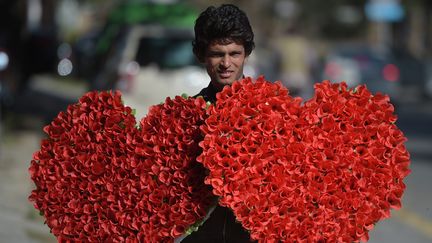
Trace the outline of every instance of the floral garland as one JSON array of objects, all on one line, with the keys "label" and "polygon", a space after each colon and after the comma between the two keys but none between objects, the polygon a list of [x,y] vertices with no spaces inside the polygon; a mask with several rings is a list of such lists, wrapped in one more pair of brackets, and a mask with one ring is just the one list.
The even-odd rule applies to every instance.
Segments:
[{"label": "floral garland", "polygon": [[199,127],[206,117],[205,109],[206,105],[203,99],[185,99],[178,96],[173,99],[167,98],[165,103],[152,107],[148,115],[142,119],[138,128],[131,108],[123,106],[120,92],[89,92],[80,98],[79,102],[68,107],[67,112],[61,112],[44,130],[49,137],[42,140],[40,150],[35,153],[29,170],[36,187],[31,193],[29,198],[45,217],[48,226],[59,241],[114,242],[122,242],[126,241],[165,242],[172,241],[186,232],[195,223],[203,219],[212,201],[211,191],[202,185],[205,171],[195,160],[200,151],[197,144],[201,139]]},{"label": "floral garland", "polygon": [[405,137],[395,124],[396,116],[388,97],[380,94],[372,95],[364,85],[349,90],[346,84],[332,84],[328,80],[315,85],[315,97],[301,105],[301,100],[292,98],[280,83],[269,83],[261,77],[256,80],[246,78],[224,88],[217,96],[217,104],[209,109],[209,116],[202,127],[205,137],[200,144],[204,152],[196,159],[211,171],[204,182],[213,187],[213,193],[220,197],[220,204],[231,208],[239,221],[251,234],[251,238],[263,242],[289,241],[308,242],[348,242],[368,240],[368,233],[379,220],[389,217],[391,208],[397,209],[401,207],[401,197],[405,188],[403,180],[409,173],[409,155],[404,145]]}]

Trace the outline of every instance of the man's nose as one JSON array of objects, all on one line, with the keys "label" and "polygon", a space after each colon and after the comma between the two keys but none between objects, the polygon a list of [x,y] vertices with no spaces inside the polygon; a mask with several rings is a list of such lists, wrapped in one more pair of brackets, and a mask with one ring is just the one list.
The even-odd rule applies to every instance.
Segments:
[{"label": "man's nose", "polygon": [[230,66],[231,62],[230,57],[228,56],[224,56],[222,59],[221,64],[223,67],[228,68]]}]

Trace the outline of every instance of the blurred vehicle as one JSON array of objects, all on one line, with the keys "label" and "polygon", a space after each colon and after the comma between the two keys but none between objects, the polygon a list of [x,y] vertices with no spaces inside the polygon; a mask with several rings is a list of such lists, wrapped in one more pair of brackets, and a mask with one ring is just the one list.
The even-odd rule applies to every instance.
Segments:
[{"label": "blurred vehicle", "polygon": [[[148,59],[155,58],[155,54],[149,52],[156,52],[150,48],[159,48],[156,42],[144,44],[148,46],[136,46],[140,38],[144,38],[156,40],[164,42],[164,39],[175,39],[175,34],[179,35],[178,39],[192,38],[194,21],[197,16],[197,14],[193,8],[187,5],[180,3],[157,3],[149,1],[119,1],[109,14],[105,23],[100,29],[95,29],[87,33],[78,39],[73,46],[73,54],[74,74],[89,81],[92,89],[108,89],[115,88],[122,71],[120,66],[129,60],[135,59],[140,60],[144,58],[143,55],[149,54]],[[145,66],[149,64],[142,61],[141,66]],[[149,53],[145,53],[144,48],[148,48]],[[140,54],[136,56],[137,52],[140,47]],[[124,54],[125,50],[128,54]]]},{"label": "blurred vehicle", "polygon": [[402,91],[401,95],[403,95],[403,100],[421,101],[428,97],[427,90],[427,69],[426,62],[422,59],[416,57],[410,53],[407,49],[399,48],[394,48],[391,50],[393,56],[395,60],[395,64],[400,68],[400,83]]},{"label": "blurred vehicle", "polygon": [[[62,58],[58,54],[58,50],[62,48],[55,32],[43,29],[39,29],[28,33],[18,39],[12,40],[9,39],[7,42],[0,41],[0,63],[0,81],[1,79],[0,90],[2,111],[4,115],[14,113],[25,113],[27,104],[22,101],[23,97],[34,91],[36,80],[39,76],[50,75],[55,76],[59,75],[67,64],[66,59]],[[10,33],[0,33],[0,36],[7,35]]]},{"label": "blurred vehicle", "polygon": [[[142,81],[144,79],[151,78],[153,82],[172,82],[172,86],[194,86],[205,87],[202,85],[207,85],[208,78],[204,71],[197,62],[193,54],[191,43],[194,34],[190,28],[170,27],[155,25],[138,25],[129,26],[123,30],[119,39],[115,42],[116,46],[106,60],[105,64],[93,81],[94,89],[108,89],[115,88],[123,90],[125,92],[133,92]],[[180,80],[185,80],[189,80],[181,85]]]},{"label": "blurred vehicle", "polygon": [[122,91],[125,102],[129,105],[142,110],[148,110],[142,105],[159,103],[168,96],[180,95],[184,93],[194,95],[208,85],[209,78],[205,70],[197,61],[192,51],[193,27],[198,13],[192,8],[181,3],[159,3],[132,1],[120,2],[109,15],[107,21],[103,27],[88,34],[79,39],[73,47],[74,73],[89,81],[90,89],[97,90],[117,89]]},{"label": "blurred vehicle", "polygon": [[195,92],[199,89],[205,87],[208,83],[209,79],[205,71],[199,64],[193,54],[191,43],[193,36],[192,30],[188,28],[170,27],[155,25],[136,25],[128,28],[122,35],[121,42],[121,46],[117,47],[107,61],[104,68],[95,79],[95,89],[102,89],[113,88],[122,90],[125,93],[138,93],[158,86],[164,83],[168,85],[173,94],[180,94],[183,92]]},{"label": "blurred vehicle", "polygon": [[35,117],[49,123],[53,117],[71,101],[57,92],[57,88],[61,85],[57,75],[67,75],[71,70],[71,66],[67,59],[70,52],[67,45],[61,43],[55,19],[50,17],[55,13],[55,3],[36,1],[1,1],[0,6],[0,102],[1,121],[6,120],[7,125],[19,126],[25,123],[21,116],[30,116]]},{"label": "blurred vehicle", "polygon": [[407,52],[396,50],[381,51],[366,45],[348,44],[341,44],[332,49],[325,58],[322,70],[322,78],[337,82],[345,81],[351,88],[360,84],[365,84],[373,92],[380,92],[389,95],[392,100],[396,103],[418,96],[416,93],[422,93],[425,86],[425,78],[424,67],[421,61],[415,58]]},{"label": "blurred vehicle", "polygon": [[8,50],[2,45],[0,43],[0,108],[1,106],[0,111],[1,112],[0,117],[1,119],[4,115],[5,109],[6,107],[10,107],[13,101],[13,93],[11,89],[11,82],[12,78],[10,77],[11,73],[9,70],[10,70],[10,59]]}]

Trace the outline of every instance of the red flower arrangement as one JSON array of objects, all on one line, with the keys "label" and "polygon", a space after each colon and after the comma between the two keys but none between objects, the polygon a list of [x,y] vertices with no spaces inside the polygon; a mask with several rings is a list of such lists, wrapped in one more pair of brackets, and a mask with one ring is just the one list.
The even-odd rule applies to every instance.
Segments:
[{"label": "red flower arrangement", "polygon": [[206,117],[205,101],[201,99],[185,99],[179,96],[174,99],[167,98],[165,103],[152,107],[146,117],[141,120],[140,128],[136,127],[136,121],[131,109],[122,104],[120,92],[89,92],[80,99],[78,103],[69,106],[66,112],[61,112],[44,130],[49,137],[42,141],[40,150],[35,153],[29,171],[36,186],[29,198],[45,217],[47,225],[60,242],[78,241],[101,242],[109,241],[114,242],[168,242],[185,233],[189,227],[204,217],[212,201],[211,191],[202,185],[205,171],[195,160],[200,151],[197,144],[201,139],[199,127]]},{"label": "red flower arrangement", "polygon": [[301,100],[290,97],[287,90],[279,83],[269,83],[261,77],[256,80],[246,78],[224,88],[217,96],[217,104],[209,108],[209,116],[201,130],[206,134],[200,145],[204,152],[197,158],[210,172],[204,182],[213,187],[213,193],[220,197],[219,203],[232,209],[238,220],[251,234],[251,238],[263,242],[289,241],[308,242],[348,242],[368,240],[368,233],[377,221],[390,216],[390,208],[401,208],[401,197],[405,188],[403,180],[409,173],[409,155],[404,145],[405,137],[395,124],[396,116],[388,97],[380,94],[372,95],[364,85],[350,90],[345,83],[335,84],[325,81],[315,85],[315,97],[301,105]]}]

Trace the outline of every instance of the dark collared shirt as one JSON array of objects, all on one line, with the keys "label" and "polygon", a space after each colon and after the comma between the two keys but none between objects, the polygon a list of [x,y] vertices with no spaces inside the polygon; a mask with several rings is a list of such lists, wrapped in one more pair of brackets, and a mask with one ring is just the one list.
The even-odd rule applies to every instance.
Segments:
[{"label": "dark collared shirt", "polygon": [[[198,228],[198,230],[185,238],[180,242],[185,243],[249,243],[251,242],[249,233],[244,229],[240,223],[236,221],[235,217],[231,209],[217,205],[216,207],[204,224]],[[211,83],[207,87],[203,89],[196,95],[194,97],[202,96],[207,101],[214,103],[216,102],[216,95],[217,91]]]},{"label": "dark collared shirt", "polygon": [[201,96],[203,97],[205,101],[210,101],[211,103],[215,103],[216,101],[216,93],[218,92],[211,82],[210,82],[208,86],[205,88],[204,88],[196,95],[193,97],[195,98],[199,96]]}]

